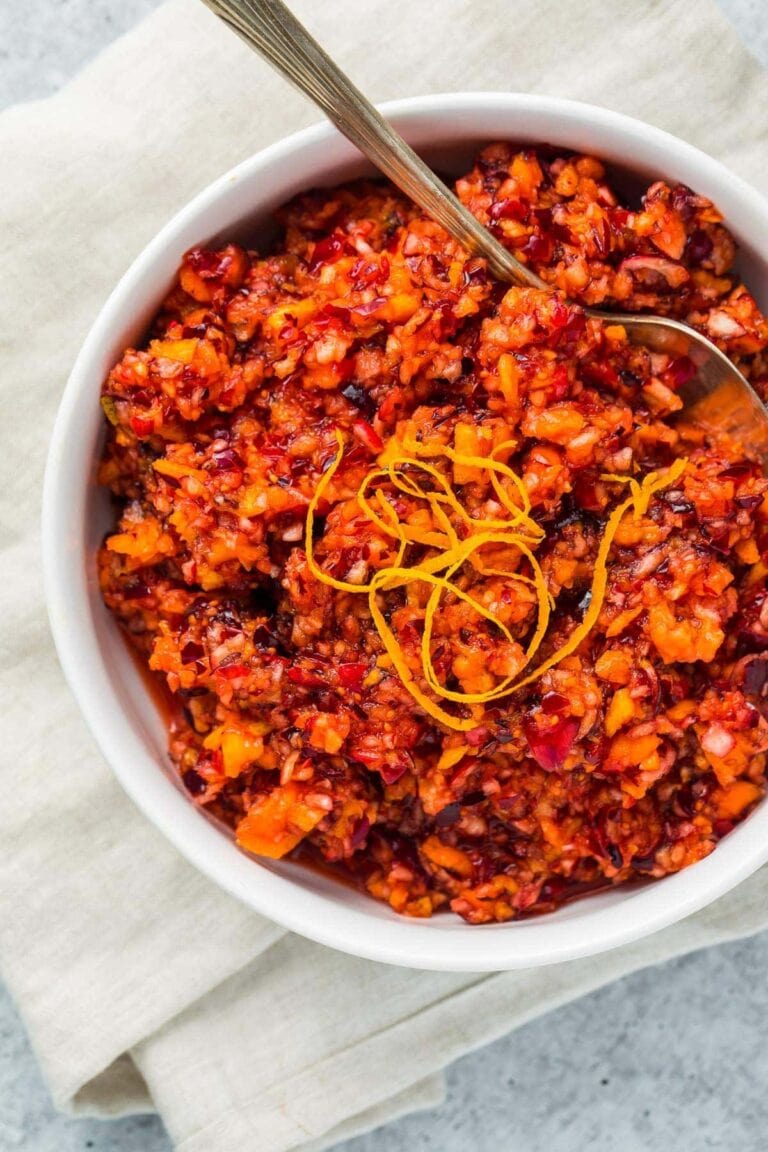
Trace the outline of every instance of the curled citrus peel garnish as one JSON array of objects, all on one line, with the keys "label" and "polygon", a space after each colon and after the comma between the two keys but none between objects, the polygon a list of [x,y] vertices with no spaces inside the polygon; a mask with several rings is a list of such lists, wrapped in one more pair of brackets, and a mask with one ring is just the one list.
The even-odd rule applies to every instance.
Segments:
[{"label": "curled citrus peel garnish", "polygon": [[[340,591],[368,595],[370,615],[392,665],[411,696],[434,720],[456,731],[468,731],[477,726],[478,716],[458,717],[445,710],[418,684],[379,602],[381,594],[419,582],[432,588],[426,604],[420,654],[422,676],[432,695],[472,709],[522,690],[576,650],[597,622],[608,585],[608,560],[613,540],[625,514],[632,508],[636,520],[646,513],[652,495],[680,479],[688,460],[678,459],[663,474],[651,472],[640,481],[630,476],[606,474],[601,479],[629,484],[631,495],[614,509],[608,517],[595,562],[589,604],[579,625],[573,629],[565,643],[532,671],[524,675],[544,639],[554,604],[534,551],[546,533],[530,516],[531,504],[523,480],[508,465],[496,459],[496,454],[512,447],[511,442],[500,445],[487,457],[463,454],[450,447],[426,447],[412,440],[403,445],[391,440],[379,457],[379,466],[368,473],[357,491],[357,502],[364,515],[397,546],[393,560],[362,584],[339,580],[324,571],[315,560],[313,537],[316,511],[340,465],[345,445],[342,433],[336,431],[337,453],[318,483],[307,510],[305,540],[308,568],[317,580]],[[444,593],[456,597],[494,627],[511,646],[518,642],[500,618],[458,586],[453,579],[467,562],[482,576],[496,576],[534,588],[537,604],[537,625],[524,653],[522,666],[487,692],[463,693],[446,688],[439,680],[430,654],[434,620]],[[484,470],[508,518],[473,518],[457,497],[447,477],[426,459],[446,458],[454,464]],[[403,522],[377,482],[388,482],[396,492],[427,503],[433,528],[424,528]],[[512,552],[515,564],[524,558],[533,574],[527,577],[513,569],[485,566],[478,552],[489,545],[502,545]],[[404,563],[407,550],[414,545],[431,550],[424,558],[412,564]],[[509,481],[520,502],[515,501],[503,481]],[[419,473],[435,486],[427,489],[419,479]],[[449,511],[460,525],[461,538]]]}]

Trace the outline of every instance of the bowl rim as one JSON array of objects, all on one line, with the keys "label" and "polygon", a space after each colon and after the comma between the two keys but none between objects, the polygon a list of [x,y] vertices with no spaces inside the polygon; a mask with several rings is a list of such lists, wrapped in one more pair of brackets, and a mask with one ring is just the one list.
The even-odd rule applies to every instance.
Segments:
[{"label": "bowl rim", "polygon": [[[185,858],[223,889],[273,921],[312,940],[367,959],[432,970],[487,971],[540,966],[596,954],[645,937],[703,908],[753,873],[768,857],[768,800],[705,860],[648,887],[622,890],[622,901],[564,922],[545,916],[504,925],[472,926],[457,920],[450,932],[431,930],[430,922],[381,918],[307,890],[240,853],[237,857],[246,867],[237,866],[228,842],[178,789],[174,803],[158,782],[166,777],[155,760],[157,782],[141,783],[134,769],[138,738],[130,720],[96,674],[103,661],[93,627],[74,627],[73,616],[87,601],[85,566],[70,562],[66,539],[67,485],[60,482],[69,456],[77,451],[78,411],[91,401],[95,363],[113,325],[120,321],[132,288],[152,261],[230,186],[295,155],[305,147],[340,136],[333,126],[323,121],[274,142],[217,178],[186,203],[138,254],[102,306],[75,360],[55,419],[44,475],[41,524],[44,589],[51,629],[62,670],[96,743],[127,795]],[[660,129],[608,109],[561,98],[502,92],[434,94],[390,101],[378,106],[403,131],[424,115],[440,118],[494,109],[550,116],[566,128],[593,125],[679,159],[719,185],[725,178],[742,213],[768,227],[768,204],[757,190],[697,148]]]}]

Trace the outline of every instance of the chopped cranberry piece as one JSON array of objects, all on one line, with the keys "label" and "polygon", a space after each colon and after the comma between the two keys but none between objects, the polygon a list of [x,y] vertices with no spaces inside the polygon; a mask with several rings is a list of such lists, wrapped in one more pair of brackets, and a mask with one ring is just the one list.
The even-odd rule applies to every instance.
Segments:
[{"label": "chopped cranberry piece", "polygon": [[193,769],[189,769],[184,774],[182,778],[185,786],[191,795],[197,796],[203,793],[207,786],[205,780]]},{"label": "chopped cranberry piece", "polygon": [[324,305],[321,311],[321,315],[330,319],[338,320],[345,324],[349,324],[351,314],[349,308],[342,306],[329,303]]},{"label": "chopped cranberry piece", "polygon": [[667,368],[664,374],[667,384],[675,390],[682,387],[695,377],[697,370],[696,366],[690,358],[686,356],[682,356],[673,360]]},{"label": "chopped cranberry piece", "polygon": [[523,731],[533,757],[545,771],[555,771],[562,767],[572,747],[580,726],[578,719],[571,717],[564,717],[547,726],[541,725],[532,717],[527,717],[523,723]]},{"label": "chopped cranberry piece", "polygon": [[689,501],[685,499],[680,491],[676,490],[660,494],[672,512],[682,515],[689,515],[695,511],[694,507]]},{"label": "chopped cranberry piece", "polygon": [[570,317],[566,325],[561,329],[560,336],[560,345],[568,345],[578,340],[583,334],[586,327],[586,316],[581,309],[572,309]]},{"label": "chopped cranberry piece", "polygon": [[586,511],[599,512],[602,508],[602,501],[598,498],[597,489],[598,475],[594,469],[585,469],[576,473],[572,482],[573,496],[578,506]]},{"label": "chopped cranberry piece", "polygon": [[631,217],[631,213],[626,209],[618,207],[608,208],[608,214],[611,225],[620,233],[628,227]]},{"label": "chopped cranberry piece", "polygon": [[456,823],[461,814],[461,805],[455,802],[448,805],[435,815],[434,822],[436,827],[446,827]]},{"label": "chopped cranberry piece", "polygon": [[548,263],[551,259],[554,251],[554,243],[552,239],[549,235],[542,235],[532,234],[522,247],[522,251],[535,263],[544,264]]},{"label": "chopped cranberry piece", "polygon": [[324,680],[316,674],[301,667],[292,667],[287,670],[287,678],[293,683],[303,687],[325,687],[326,685]]},{"label": "chopped cranberry piece", "polygon": [[359,418],[354,421],[352,428],[353,433],[356,437],[373,455],[377,455],[382,451],[384,446],[380,436],[368,422],[361,418]]},{"label": "chopped cranberry piece", "polygon": [[350,315],[363,318],[376,314],[386,305],[387,301],[386,297],[378,296],[369,301],[360,304],[353,307],[348,310]]},{"label": "chopped cranberry piece", "polygon": [[137,416],[133,416],[130,420],[131,427],[136,436],[142,438],[150,435],[154,429],[154,421]]},{"label": "chopped cranberry piece", "polygon": [[328,236],[316,242],[313,251],[309,264],[310,271],[315,272],[321,265],[335,263],[350,249],[345,238],[340,232],[333,232]]},{"label": "chopped cranberry piece", "polygon": [[358,290],[367,287],[386,282],[388,277],[390,264],[388,259],[385,255],[380,262],[361,258],[351,267],[349,275]]},{"label": "chopped cranberry piece", "polygon": [[747,693],[756,695],[760,694],[765,685],[768,681],[768,658],[755,657],[748,662],[744,675],[744,688]]},{"label": "chopped cranberry piece", "polygon": [[250,674],[247,667],[240,663],[232,663],[234,664],[222,665],[217,668],[217,674],[227,680],[233,680],[246,677]]},{"label": "chopped cranberry piece", "polygon": [[703,523],[701,527],[702,534],[707,540],[713,549],[723,555],[728,555],[730,550],[728,543],[730,534],[730,530],[728,525],[711,524]]},{"label": "chopped cranberry piece", "polygon": [[373,402],[366,391],[358,384],[351,383],[342,389],[342,395],[352,404],[360,410],[375,410]]},{"label": "chopped cranberry piece", "polygon": [[227,254],[210,249],[194,248],[185,255],[185,263],[202,279],[215,279],[219,277],[231,261]]},{"label": "chopped cranberry piece", "polygon": [[603,387],[614,390],[619,386],[619,378],[615,369],[610,364],[592,361],[585,363],[580,366],[581,375],[589,382],[599,387]]},{"label": "chopped cranberry piece", "polygon": [[740,462],[720,471],[719,475],[721,479],[737,481],[741,481],[753,475],[755,470],[754,465],[749,462]]},{"label": "chopped cranberry piece", "polygon": [[686,245],[685,254],[690,262],[694,264],[700,264],[711,256],[713,249],[713,242],[704,230],[698,228],[689,237]]},{"label": "chopped cranberry piece", "polygon": [[480,747],[486,742],[490,734],[490,729],[485,726],[479,726],[471,730],[466,733],[465,738],[467,744],[472,747]]},{"label": "chopped cranberry piece", "polygon": [[529,209],[521,200],[514,198],[503,198],[492,205],[489,211],[489,216],[492,221],[497,221],[505,219],[513,219],[519,221],[524,221],[528,215]]},{"label": "chopped cranberry piece", "polygon": [[391,785],[397,782],[406,772],[406,766],[402,764],[397,763],[392,765],[386,764],[380,766],[379,770],[383,780],[386,784]]},{"label": "chopped cranberry piece", "polygon": [[564,364],[558,364],[554,369],[550,387],[552,401],[558,401],[566,397],[569,391],[570,385],[567,369]]},{"label": "chopped cranberry piece", "polygon": [[364,843],[371,826],[368,817],[364,815],[354,824],[350,839],[350,847],[354,851],[360,848]]},{"label": "chopped cranberry piece", "polygon": [[555,692],[548,692],[542,697],[541,704],[542,711],[548,715],[559,715],[570,711],[570,702],[566,697],[559,693]]},{"label": "chopped cranberry piece", "polygon": [[752,511],[763,503],[764,499],[763,495],[757,494],[749,495],[737,496],[733,499],[736,506],[745,511]]},{"label": "chopped cranberry piece", "polygon": [[122,591],[123,597],[128,601],[147,597],[152,594],[149,586],[145,582],[135,579],[125,583]]},{"label": "chopped cranberry piece", "polygon": [[240,471],[242,468],[242,461],[235,451],[228,448],[226,448],[214,453],[212,459],[212,471],[218,473],[228,471]]},{"label": "chopped cranberry piece", "polygon": [[259,624],[254,628],[253,635],[253,641],[256,646],[263,649],[269,649],[277,646],[277,639],[274,633],[264,624]]},{"label": "chopped cranberry piece", "polygon": [[181,661],[183,665],[195,663],[203,659],[205,655],[205,651],[202,645],[193,641],[188,641],[181,650]]},{"label": "chopped cranberry piece", "polygon": [[368,664],[361,662],[353,662],[339,665],[338,670],[338,674],[340,682],[343,686],[352,690],[359,691],[362,687],[362,682],[368,670]]}]

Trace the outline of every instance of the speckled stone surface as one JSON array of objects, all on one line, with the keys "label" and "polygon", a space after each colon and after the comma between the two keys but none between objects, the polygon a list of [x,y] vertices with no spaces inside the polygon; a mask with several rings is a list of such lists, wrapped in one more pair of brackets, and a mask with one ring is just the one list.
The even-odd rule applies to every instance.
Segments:
[{"label": "speckled stone surface", "polygon": [[[448,1073],[448,1100],[440,1110],[414,1115],[340,1147],[335,1152],[586,1152],[766,1152],[768,1136],[768,932],[754,939],[688,957],[632,976],[517,1031],[513,1035],[459,1061]],[[0,106],[44,96],[56,89],[101,48],[157,5],[153,0],[0,0]],[[171,1152],[168,1140],[157,1117],[139,1117],[111,1122],[69,1120],[54,1113],[16,1011],[0,987],[0,1152]],[[752,52],[768,67],[768,9],[764,0],[719,0]]]}]

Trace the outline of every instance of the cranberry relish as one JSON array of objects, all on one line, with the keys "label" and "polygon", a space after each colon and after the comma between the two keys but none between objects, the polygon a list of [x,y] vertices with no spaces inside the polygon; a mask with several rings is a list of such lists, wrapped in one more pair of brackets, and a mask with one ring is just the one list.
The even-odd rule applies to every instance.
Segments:
[{"label": "cranberry relish", "polygon": [[[768,324],[731,270],[735,246],[713,204],[682,186],[654,183],[636,211],[619,202],[598,159],[496,144],[486,149],[456,190],[475,215],[558,292],[505,287],[389,185],[361,183],[301,196],[281,213],[284,242],[268,257],[234,247],[189,252],[144,348],[127,350],[104,384],[102,404],[111,425],[100,476],[118,500],[119,521],[99,554],[104,601],[174,698],[170,754],[193,801],[231,824],[245,850],[278,858],[301,847],[349,871],[397,912],[424,917],[445,905],[475,924],[546,910],[587,889],[676,871],[708,854],[765,792],[768,663],[768,485],[757,465],[672,418],[693,365],[629,345],[623,328],[586,318],[577,302],[680,316],[716,341],[765,395],[768,391]],[[328,583],[365,586],[393,561],[393,522],[409,537],[402,565],[434,565],[438,538],[461,542],[482,522],[501,524],[501,540],[489,540],[444,586],[427,645],[437,682],[427,680],[422,646],[432,586],[418,581],[380,590],[375,601],[401,658],[393,662],[366,597]],[[516,478],[540,533],[528,559],[508,542],[514,511],[488,461],[498,460]],[[537,620],[536,564],[552,614],[533,668],[565,651],[543,675],[494,699],[498,684],[524,678],[525,653]],[[433,473],[414,463],[379,481],[373,520],[358,495],[391,446],[417,446]],[[685,470],[623,516],[615,513],[629,492],[685,457]],[[615,528],[600,591],[595,573],[612,514]],[[598,618],[580,640],[577,632],[599,591]],[[314,537],[304,536],[315,497]]]}]

